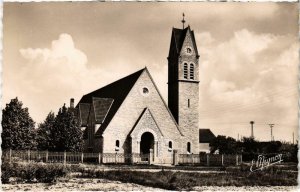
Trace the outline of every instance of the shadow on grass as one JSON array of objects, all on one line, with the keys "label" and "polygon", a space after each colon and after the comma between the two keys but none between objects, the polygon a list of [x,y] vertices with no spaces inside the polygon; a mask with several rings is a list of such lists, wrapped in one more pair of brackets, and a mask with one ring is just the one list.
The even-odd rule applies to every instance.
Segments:
[{"label": "shadow on grass", "polygon": [[82,174],[81,177],[90,178],[101,178],[119,181],[126,183],[135,183],[140,185],[172,190],[191,190],[197,186],[297,186],[297,172],[288,172],[279,167],[270,167],[262,171],[256,172],[250,172],[250,166],[244,165],[236,169],[229,169],[225,171],[208,173],[172,171],[164,170],[157,172],[140,171],[120,170],[122,169],[117,170],[105,171],[88,169],[82,170]]}]

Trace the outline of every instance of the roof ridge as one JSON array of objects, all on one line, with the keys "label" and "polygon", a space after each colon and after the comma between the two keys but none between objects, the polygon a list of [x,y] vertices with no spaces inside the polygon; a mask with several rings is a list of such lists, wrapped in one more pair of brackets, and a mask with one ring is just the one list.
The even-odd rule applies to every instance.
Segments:
[{"label": "roof ridge", "polygon": [[111,86],[111,85],[116,83],[119,82],[120,82],[125,79],[135,75],[142,72],[142,71],[146,69],[147,68],[142,68],[144,69],[141,69],[133,73],[121,78],[122,79],[119,79],[108,84],[98,89],[88,93],[83,96],[88,95],[101,89]]},{"label": "roof ridge", "polygon": [[154,86],[158,93],[158,94],[163,102],[163,103],[166,108],[168,112],[171,117],[171,118],[175,124],[176,127],[179,132],[183,137],[184,135],[180,129],[178,124],[177,123],[170,110],[163,98],[160,92],[153,79],[149,71],[148,70],[147,68],[146,71],[148,74],[150,78],[150,79],[152,82]]}]

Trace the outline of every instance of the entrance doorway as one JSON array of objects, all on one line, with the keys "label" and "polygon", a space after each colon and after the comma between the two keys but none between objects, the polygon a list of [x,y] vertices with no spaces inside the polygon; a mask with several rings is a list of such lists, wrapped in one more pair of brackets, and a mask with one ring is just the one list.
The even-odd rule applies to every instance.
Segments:
[{"label": "entrance doorway", "polygon": [[149,132],[146,132],[142,134],[141,139],[140,150],[140,154],[148,154],[150,153],[150,149],[154,149],[154,138],[153,134]]}]

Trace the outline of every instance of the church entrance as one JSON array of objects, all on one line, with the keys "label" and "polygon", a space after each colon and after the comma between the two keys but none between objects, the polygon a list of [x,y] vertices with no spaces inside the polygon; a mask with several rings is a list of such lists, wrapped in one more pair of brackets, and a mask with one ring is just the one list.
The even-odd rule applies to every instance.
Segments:
[{"label": "church entrance", "polygon": [[153,134],[149,132],[144,132],[146,133],[143,133],[141,137],[140,150],[140,154],[148,154],[150,153],[150,149],[154,149],[154,138]]}]

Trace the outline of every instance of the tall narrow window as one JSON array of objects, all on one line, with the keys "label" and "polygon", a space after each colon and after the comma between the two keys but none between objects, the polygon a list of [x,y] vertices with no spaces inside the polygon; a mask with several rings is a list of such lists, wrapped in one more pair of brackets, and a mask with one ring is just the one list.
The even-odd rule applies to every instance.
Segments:
[{"label": "tall narrow window", "polygon": [[116,140],[115,147],[115,151],[119,151],[120,141],[118,140]]},{"label": "tall narrow window", "polygon": [[168,147],[170,148],[168,149],[172,149],[172,141],[169,141]]},{"label": "tall narrow window", "polygon": [[191,153],[191,143],[189,141],[187,144],[187,152],[190,153]]},{"label": "tall narrow window", "polygon": [[190,108],[190,99],[188,99],[188,108]]},{"label": "tall narrow window", "polygon": [[187,63],[184,63],[184,79],[187,79],[188,77],[188,67]]},{"label": "tall narrow window", "polygon": [[190,79],[194,79],[194,64],[191,63],[190,66]]}]

